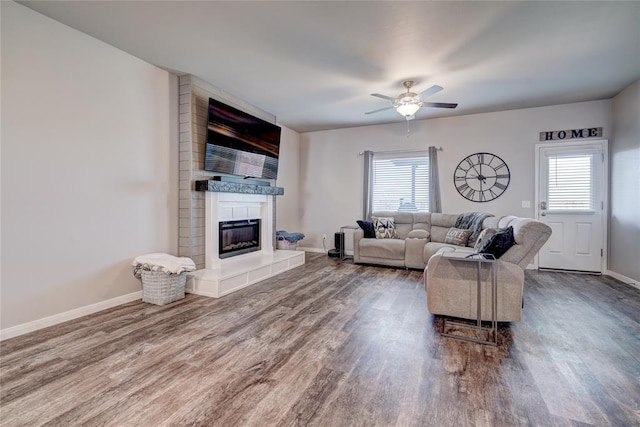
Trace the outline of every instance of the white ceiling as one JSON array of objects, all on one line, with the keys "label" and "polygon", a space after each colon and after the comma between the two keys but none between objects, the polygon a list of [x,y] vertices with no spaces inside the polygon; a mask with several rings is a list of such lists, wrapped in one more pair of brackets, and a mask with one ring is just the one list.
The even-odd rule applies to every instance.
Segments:
[{"label": "white ceiling", "polygon": [[569,2],[471,2],[268,1],[248,2],[192,1],[22,1],[24,5],[153,64],[179,74],[193,74],[235,96],[277,116],[277,122],[300,132],[403,121],[393,109],[368,116],[364,112],[388,106],[387,101],[368,95],[378,93],[394,96],[403,91],[401,81],[414,78],[417,92],[437,83],[445,88],[427,101],[460,103],[456,110],[422,108],[415,117],[419,119],[532,107],[611,98],[640,77],[640,1]]}]

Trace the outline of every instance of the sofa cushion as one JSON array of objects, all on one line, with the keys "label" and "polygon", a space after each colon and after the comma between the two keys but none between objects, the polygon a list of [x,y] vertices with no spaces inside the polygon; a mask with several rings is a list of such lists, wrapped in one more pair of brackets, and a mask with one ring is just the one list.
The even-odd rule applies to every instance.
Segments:
[{"label": "sofa cushion", "polygon": [[480,253],[485,253],[492,254],[497,259],[499,258],[511,248],[515,243],[513,235],[513,227],[510,226],[497,232],[492,236],[488,238],[478,251]]},{"label": "sofa cushion", "polygon": [[447,228],[454,227],[458,217],[458,214],[431,213],[431,226],[438,226]]},{"label": "sofa cushion", "polygon": [[467,241],[472,233],[474,231],[467,229],[462,229],[451,227],[448,231],[443,242],[460,246],[466,246]]},{"label": "sofa cushion", "polygon": [[408,233],[408,238],[414,238],[427,239],[430,237],[430,233],[428,231],[420,229],[414,229]]},{"label": "sofa cushion", "polygon": [[373,222],[369,221],[358,220],[357,223],[363,231],[364,235],[364,238],[374,238],[376,237]]},{"label": "sofa cushion", "polygon": [[395,226],[395,222],[394,218],[390,217],[372,217],[372,220],[375,232],[375,237],[378,239],[387,239],[396,237]]},{"label": "sofa cushion", "polygon": [[359,251],[360,257],[366,257],[387,259],[400,260],[404,260],[405,254],[405,239],[363,239],[360,242]]},{"label": "sofa cushion", "polygon": [[428,242],[425,246],[423,251],[423,255],[425,264],[429,261],[429,259],[441,249],[446,248],[446,250],[450,250],[454,251],[460,248],[458,246],[450,244],[434,242]]}]

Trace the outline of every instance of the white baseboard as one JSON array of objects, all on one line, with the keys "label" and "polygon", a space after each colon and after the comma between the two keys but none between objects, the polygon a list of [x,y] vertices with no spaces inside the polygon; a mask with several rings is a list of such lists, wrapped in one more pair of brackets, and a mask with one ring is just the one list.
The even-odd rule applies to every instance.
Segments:
[{"label": "white baseboard", "polygon": [[299,247],[296,249],[301,250],[306,252],[319,253],[325,253],[326,255],[327,251],[326,250],[319,248],[303,247]]},{"label": "white baseboard", "polygon": [[[327,254],[327,250],[322,249],[320,248],[302,247],[298,247],[297,250],[301,250],[306,252]],[[354,255],[353,250],[345,250],[345,255],[349,255],[352,256]]]},{"label": "white baseboard", "polygon": [[28,333],[94,313],[126,303],[142,299],[142,291],[138,291],[133,293],[117,297],[104,301],[75,309],[19,325],[0,330],[0,341]]},{"label": "white baseboard", "polygon": [[610,276],[627,284],[635,288],[640,289],[640,283],[637,281],[628,277],[610,270],[605,270],[604,274]]}]

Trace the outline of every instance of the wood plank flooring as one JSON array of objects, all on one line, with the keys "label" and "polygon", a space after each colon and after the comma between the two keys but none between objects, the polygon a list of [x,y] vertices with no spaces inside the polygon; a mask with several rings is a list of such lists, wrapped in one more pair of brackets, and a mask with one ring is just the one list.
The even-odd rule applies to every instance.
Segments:
[{"label": "wood plank flooring", "polygon": [[220,299],[189,295],[183,300],[163,307],[134,302],[0,343],[0,426],[162,426],[586,426],[640,426],[640,291],[608,277],[526,271],[524,321],[501,325],[498,348],[440,337],[441,319],[427,313],[421,271],[358,266],[316,254],[307,254],[306,265]]}]

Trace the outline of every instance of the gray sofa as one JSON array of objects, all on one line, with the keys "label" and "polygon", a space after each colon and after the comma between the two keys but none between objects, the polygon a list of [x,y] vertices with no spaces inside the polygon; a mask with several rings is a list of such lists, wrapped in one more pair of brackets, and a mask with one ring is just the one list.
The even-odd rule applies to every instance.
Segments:
[{"label": "gray sofa", "polygon": [[[354,262],[358,264],[373,264],[425,270],[424,276],[427,293],[427,305],[430,313],[470,319],[476,318],[476,269],[471,263],[462,263],[441,257],[444,251],[464,251],[473,252],[473,242],[467,247],[444,243],[448,230],[455,226],[458,215],[437,213],[375,212],[373,216],[394,218],[396,226],[396,239],[364,238],[363,230],[356,230],[354,234]],[[534,257],[550,236],[551,230],[545,223],[529,218],[521,218],[513,216],[495,216],[484,219],[482,228],[498,228],[513,227],[515,244],[503,254],[497,262],[498,282],[498,321],[521,321],[522,297],[524,278],[524,269],[533,261]],[[487,306],[482,307],[483,318],[487,319],[490,312]],[[487,277],[483,276],[483,294],[491,291],[485,286]],[[489,303],[488,293],[482,300]]]}]

